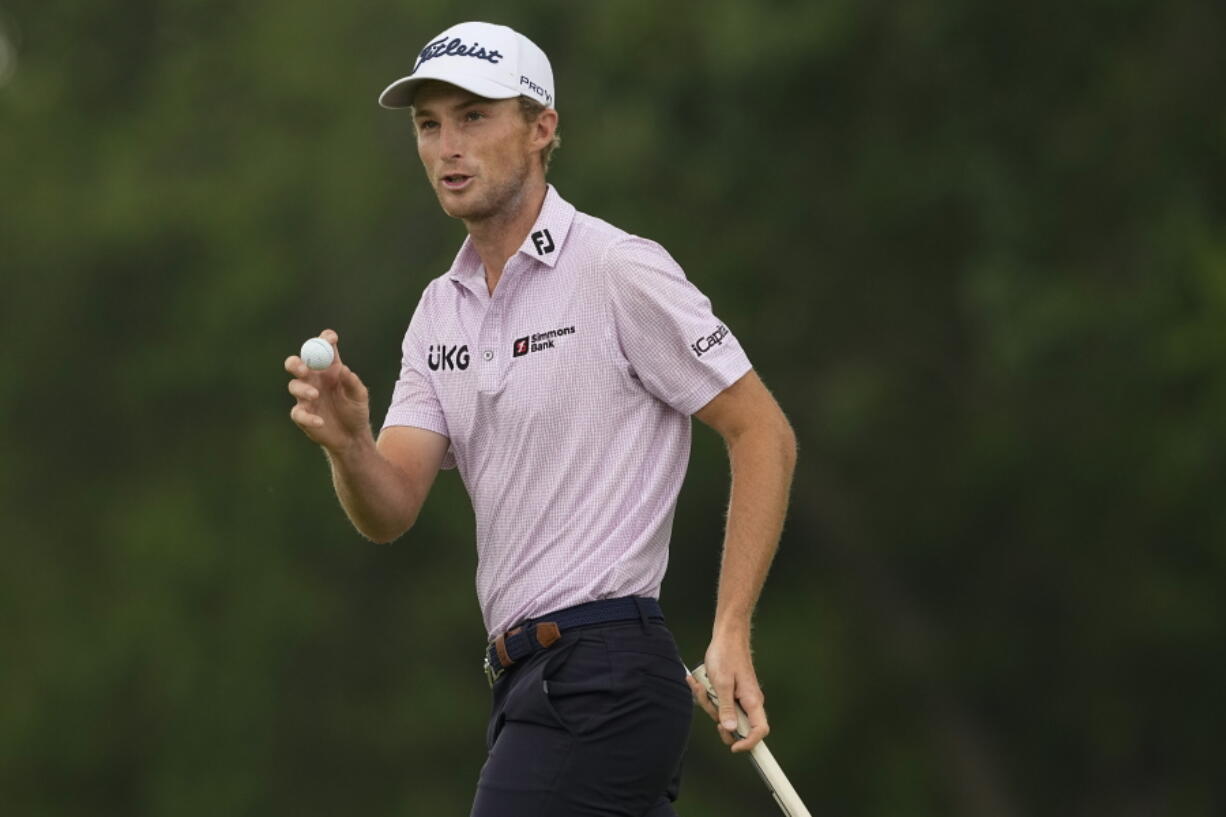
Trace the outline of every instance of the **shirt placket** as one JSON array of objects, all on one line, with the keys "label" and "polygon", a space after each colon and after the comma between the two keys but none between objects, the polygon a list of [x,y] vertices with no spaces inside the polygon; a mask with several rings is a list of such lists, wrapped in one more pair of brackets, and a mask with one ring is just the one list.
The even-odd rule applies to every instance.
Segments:
[{"label": "shirt placket", "polygon": [[518,256],[512,256],[506,264],[500,280],[490,300],[482,320],[478,341],[479,368],[478,373],[478,387],[481,392],[493,392],[498,390],[502,379],[502,370],[510,355],[506,348],[504,326],[509,294],[512,287],[519,260]]}]

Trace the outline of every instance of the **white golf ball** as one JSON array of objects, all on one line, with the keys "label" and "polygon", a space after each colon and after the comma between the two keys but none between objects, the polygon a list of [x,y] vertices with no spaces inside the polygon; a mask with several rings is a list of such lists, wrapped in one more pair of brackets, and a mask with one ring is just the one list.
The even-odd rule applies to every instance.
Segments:
[{"label": "white golf ball", "polygon": [[318,337],[307,339],[301,347],[300,356],[311,370],[325,370],[332,364],[334,357],[334,349],[330,343]]}]

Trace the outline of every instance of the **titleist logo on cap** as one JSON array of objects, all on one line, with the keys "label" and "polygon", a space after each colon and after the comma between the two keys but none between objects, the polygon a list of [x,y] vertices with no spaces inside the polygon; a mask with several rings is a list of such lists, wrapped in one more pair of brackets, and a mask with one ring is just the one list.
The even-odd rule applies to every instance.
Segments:
[{"label": "titleist logo on cap", "polygon": [[505,56],[496,50],[488,51],[475,42],[470,45],[465,44],[458,38],[447,39],[443,37],[430,43],[422,50],[413,70],[415,72],[427,61],[436,58],[446,56],[464,56],[476,58],[496,64]]},{"label": "titleist logo on cap", "polygon": [[454,25],[433,38],[417,53],[412,72],[389,85],[378,98],[381,106],[394,109],[411,107],[416,90],[426,81],[432,80],[450,84],[485,99],[508,99],[526,95],[551,107],[556,104],[552,69],[545,53],[532,41],[509,27],[482,22],[472,21]]}]

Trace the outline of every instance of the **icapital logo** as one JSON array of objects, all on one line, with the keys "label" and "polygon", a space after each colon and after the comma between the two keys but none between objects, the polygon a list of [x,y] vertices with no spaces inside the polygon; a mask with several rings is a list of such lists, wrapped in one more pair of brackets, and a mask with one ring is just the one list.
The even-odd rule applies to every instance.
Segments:
[{"label": "icapital logo", "polygon": [[701,337],[690,346],[698,358],[704,354],[720,344],[730,335],[730,330],[722,323],[717,326],[714,332],[707,336]]}]

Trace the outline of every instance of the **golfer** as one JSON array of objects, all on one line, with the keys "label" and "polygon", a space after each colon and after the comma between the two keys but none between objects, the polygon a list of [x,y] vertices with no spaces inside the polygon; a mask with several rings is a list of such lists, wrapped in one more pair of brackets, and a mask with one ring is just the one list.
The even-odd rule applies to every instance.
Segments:
[{"label": "golfer", "polygon": [[[409,110],[427,179],[446,214],[464,222],[468,235],[449,270],[427,284],[403,338],[401,371],[377,442],[372,434],[367,389],[338,353],[329,369],[311,372],[297,355],[286,359],[294,422],[326,451],[338,497],[357,530],[375,542],[395,541],[413,526],[440,468],[457,468],[474,505],[478,554],[476,588],[489,638],[483,656],[494,699],[487,730],[488,758],[481,772],[472,813],[478,817],[568,815],[672,816],[696,687],[687,677],[659,603],[677,497],[687,468],[693,415],[725,439],[731,461],[732,483],[713,631],[704,659],[722,705],[718,713],[698,694],[732,751],[747,751],[769,732],[751,656],[750,620],[780,536],[795,457],[794,433],[730,329],[662,246],[577,211],[545,179],[558,138],[557,96],[550,62],[534,42],[506,27],[470,21],[448,29],[423,47],[411,74],[391,84],[378,99],[384,107]],[[748,712],[751,733],[736,741],[734,699]],[[338,333],[327,329],[320,336],[336,346]]]}]

